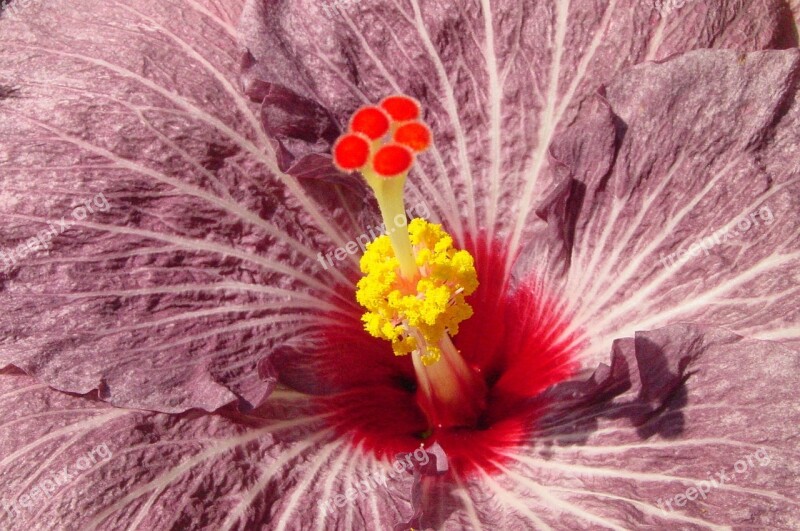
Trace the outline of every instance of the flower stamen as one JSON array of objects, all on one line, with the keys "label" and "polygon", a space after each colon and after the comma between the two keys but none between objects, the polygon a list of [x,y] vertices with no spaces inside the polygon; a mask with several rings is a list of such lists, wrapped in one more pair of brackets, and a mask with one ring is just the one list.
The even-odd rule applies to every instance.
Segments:
[{"label": "flower stamen", "polygon": [[473,312],[465,298],[474,292],[478,284],[473,258],[468,252],[454,249],[452,238],[439,226],[418,218],[409,223],[410,240],[415,256],[415,262],[421,275],[415,283],[403,283],[397,274],[399,263],[389,238],[382,236],[370,244],[361,260],[361,269],[365,276],[359,281],[356,299],[367,311],[363,317],[366,329],[373,336],[391,341],[395,354],[399,356],[418,352],[424,366],[430,366],[440,359],[442,352],[440,342],[457,334],[461,322],[472,316]]},{"label": "flower stamen", "polygon": [[380,107],[365,107],[356,112],[350,123],[350,131],[337,142],[333,151],[335,165],[345,171],[359,170],[375,194],[388,233],[368,245],[360,263],[364,277],[358,282],[356,296],[358,302],[367,310],[362,318],[367,332],[375,337],[390,341],[396,356],[411,355],[418,382],[418,403],[427,416],[432,428],[474,425],[485,406],[486,386],[475,370],[468,366],[452,342],[461,322],[474,314],[465,298],[477,290],[478,282],[473,258],[467,251],[454,249],[452,237],[439,225],[417,218],[408,223],[405,212],[404,195],[405,182],[417,154],[426,151],[433,141],[430,129],[419,120],[420,108],[416,101],[405,96],[392,96],[383,100]]}]

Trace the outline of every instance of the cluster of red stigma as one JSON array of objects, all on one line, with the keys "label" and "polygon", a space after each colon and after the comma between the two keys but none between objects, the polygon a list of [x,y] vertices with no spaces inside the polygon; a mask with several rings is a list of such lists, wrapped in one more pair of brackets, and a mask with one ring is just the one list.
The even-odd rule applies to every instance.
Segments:
[{"label": "cluster of red stigma", "polygon": [[395,95],[386,98],[377,106],[365,106],[356,111],[350,120],[348,131],[339,138],[333,148],[334,163],[340,171],[348,172],[370,168],[380,177],[389,178],[405,175],[413,165],[415,155],[424,151],[431,145],[432,137],[430,129],[420,121],[420,104],[415,100],[405,95]]}]

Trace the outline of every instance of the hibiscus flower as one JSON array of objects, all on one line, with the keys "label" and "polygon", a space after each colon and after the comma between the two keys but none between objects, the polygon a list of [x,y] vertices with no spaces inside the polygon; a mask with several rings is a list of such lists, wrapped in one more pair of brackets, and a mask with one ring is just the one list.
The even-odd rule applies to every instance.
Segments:
[{"label": "hibiscus flower", "polygon": [[[0,165],[2,172],[0,407],[0,520],[4,529],[636,529],[799,528],[798,384],[800,364],[799,261],[800,62],[796,19],[784,1],[572,2],[307,1],[136,0],[129,2],[11,0],[0,15]],[[383,125],[350,118],[365,105]],[[387,176],[404,185],[389,192],[380,187]],[[354,143],[331,159],[340,136]],[[395,156],[375,159],[384,146],[395,147]]]}]

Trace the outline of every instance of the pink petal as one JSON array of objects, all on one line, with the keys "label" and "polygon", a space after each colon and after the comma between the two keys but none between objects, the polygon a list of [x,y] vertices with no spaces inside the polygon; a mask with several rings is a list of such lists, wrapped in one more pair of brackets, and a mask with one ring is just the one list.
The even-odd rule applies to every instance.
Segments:
[{"label": "pink petal", "polygon": [[574,127],[566,131],[552,146],[552,155],[565,180],[581,198],[573,206],[557,195],[541,206],[548,223],[547,239],[532,244],[519,269],[537,268],[549,271],[551,285],[559,285],[575,316],[573,322],[593,345],[587,353],[599,361],[611,340],[648,328],[686,320],[729,327],[741,334],[800,346],[796,299],[800,290],[797,216],[800,185],[796,165],[800,106],[794,97],[800,72],[800,54],[795,50],[744,55],[733,52],[701,51],[677,57],[665,63],[641,65],[621,75],[606,88],[607,102],[601,98],[586,106]]},{"label": "pink petal", "polygon": [[[139,1],[120,3],[27,2],[14,18],[2,19],[3,52],[0,56],[0,78],[18,88],[12,97],[0,100],[3,176],[0,250],[16,257],[3,263],[0,326],[5,345],[0,352],[0,364],[12,363],[60,390],[83,393],[98,389],[102,398],[117,405],[172,412],[195,408],[213,410],[238,399],[244,407],[256,407],[270,390],[257,376],[256,365],[269,345],[312,324],[321,296],[350,283],[356,267],[354,258],[323,271],[316,254],[334,249],[362,229],[363,194],[342,183],[340,176],[319,174],[313,160],[298,161],[292,168],[298,179],[280,171],[276,146],[262,132],[257,106],[240,93],[235,22],[242,7],[236,3]],[[25,249],[27,240],[51,229],[50,221],[56,226],[50,249]],[[96,206],[81,222],[73,218],[74,209],[88,200]],[[74,225],[61,234],[61,217]]]}]

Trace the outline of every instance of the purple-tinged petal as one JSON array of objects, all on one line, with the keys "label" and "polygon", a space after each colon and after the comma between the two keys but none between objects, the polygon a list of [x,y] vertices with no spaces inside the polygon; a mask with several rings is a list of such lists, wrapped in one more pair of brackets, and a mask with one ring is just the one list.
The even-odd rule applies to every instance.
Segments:
[{"label": "purple-tinged petal", "polygon": [[[796,25],[800,24],[800,1],[796,0],[790,0],[790,6],[795,18]],[[795,33],[797,33],[797,26],[795,29]]]},{"label": "purple-tinged petal", "polygon": [[[514,463],[500,466],[505,473],[496,477],[484,476],[468,483],[469,499],[458,489],[443,502],[450,515],[444,528],[472,527],[518,529],[535,527],[632,529],[639,528],[700,530],[745,527],[772,529],[796,529],[799,525],[800,488],[796,480],[800,471],[800,455],[796,442],[800,411],[793,392],[799,382],[800,356],[795,352],[769,341],[749,340],[723,330],[685,325],[674,325],[615,342],[611,366],[604,366],[587,382],[560,384],[551,389],[547,398],[557,400],[528,446],[508,453]],[[664,374],[674,385],[664,386]]]},{"label": "purple-tinged petal", "polygon": [[[318,103],[308,98],[303,97],[282,86],[262,82],[258,82],[246,88],[247,96],[261,104],[260,120],[267,135],[277,141],[278,161],[281,170],[290,172],[290,168],[295,161],[314,154],[329,154],[335,140],[341,132],[340,128],[328,111]],[[330,158],[327,163],[330,167]]]},{"label": "purple-tinged petal", "polygon": [[[800,105],[796,97],[800,81],[800,52],[794,50],[740,54],[729,51],[697,51],[664,62],[640,65],[622,74],[604,90],[608,101],[599,97],[584,108],[576,123],[554,142],[551,156],[566,173],[563,178],[586,188],[584,200],[573,209],[558,194],[539,208],[548,214],[549,238],[536,241],[517,267],[547,270],[551,286],[558,286],[575,316],[573,322],[593,344],[587,352],[596,361],[614,338],[632,334],[636,330],[686,320],[731,328],[741,334],[800,345],[800,312],[795,301],[800,293],[800,238],[797,213],[800,206],[800,175],[797,171],[796,147],[800,141]],[[613,168],[606,163],[613,153]],[[616,137],[616,149],[608,141]]]},{"label": "purple-tinged petal", "polygon": [[547,150],[554,136],[573,120],[582,103],[604,83],[629,66],[699,48],[729,48],[745,51],[797,45],[791,13],[784,2],[694,1],[661,17],[655,3],[630,0],[603,2],[476,2],[469,5],[435,1],[318,2],[307,0],[287,2],[248,1],[239,27],[247,50],[243,75],[245,85],[273,84],[325,107],[341,125],[355,108],[397,91],[419,97],[435,134],[436,146],[421,161],[410,184],[411,202],[431,201],[431,210],[462,243],[482,233],[508,241],[509,262],[536,228],[533,207],[549,192],[555,173],[548,164]]},{"label": "purple-tinged petal", "polygon": [[[410,528],[423,528],[430,511],[429,506],[438,504],[440,498],[434,490],[443,486],[442,477],[448,472],[449,468],[446,452],[437,442],[427,448],[421,448],[415,451],[415,458],[418,452],[425,452],[425,458],[412,461],[412,471],[414,478],[411,496],[411,504],[413,508],[413,513],[409,521],[395,525],[395,531],[405,531]],[[403,459],[402,455],[396,459]]]},{"label": "purple-tinged petal", "polygon": [[[213,410],[238,398],[244,407],[256,407],[270,390],[258,377],[256,365],[271,344],[313,324],[313,312],[324,309],[337,286],[349,286],[357,266],[354,258],[323,271],[316,253],[329,252],[362,231],[363,195],[335,174],[323,175],[314,159],[298,161],[293,168],[299,180],[279,170],[279,155],[262,130],[258,105],[249,101],[238,85],[239,50],[234,26],[242,6],[237,2],[182,1],[87,2],[20,2],[15,16],[0,19],[4,47],[0,55],[0,84],[9,87],[0,101],[0,164],[2,168],[0,260],[0,364],[12,363],[60,390],[83,393],[98,389],[101,397],[116,405],[172,412],[196,408]],[[61,219],[72,225],[62,233]]]},{"label": "purple-tinged petal", "polygon": [[57,392],[19,372],[0,371],[0,519],[0,527],[11,531],[32,529],[125,529],[137,526],[146,529],[206,528],[213,529],[255,529],[260,527],[298,529],[384,529],[399,521],[409,509],[405,497],[412,489],[413,476],[366,457],[345,440],[333,438],[329,427],[322,423],[320,411],[298,393],[282,390],[275,391],[268,403],[246,415],[227,407],[212,415],[195,411],[174,415],[114,408],[101,401]]}]

